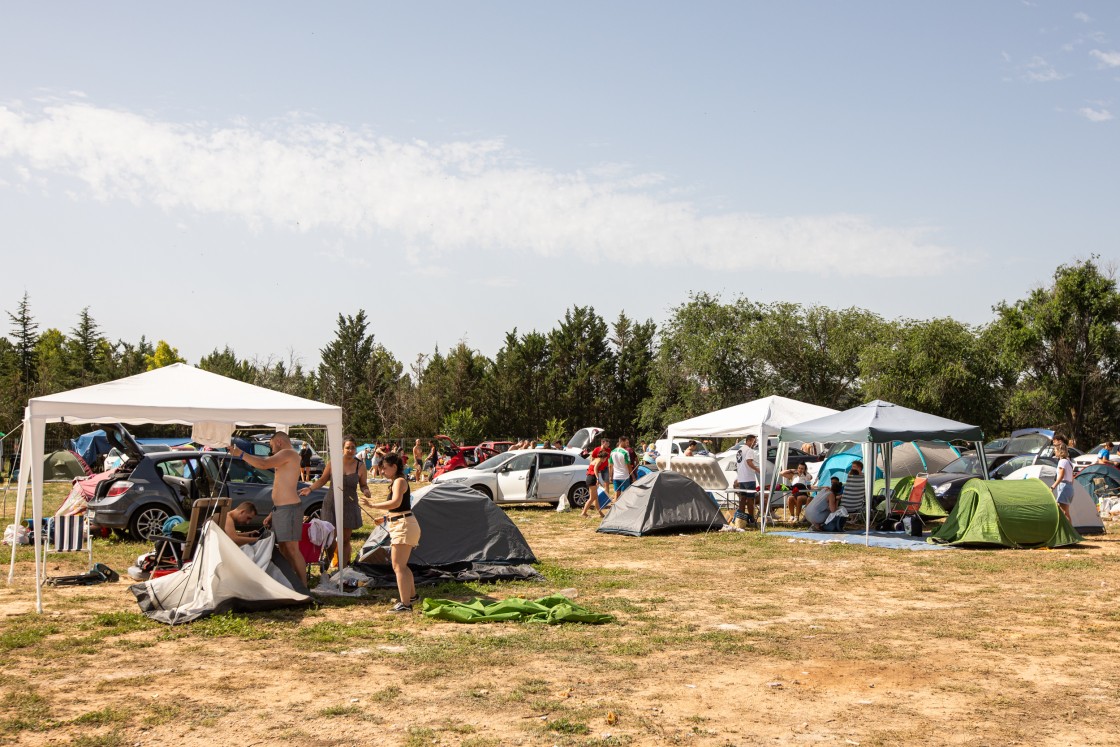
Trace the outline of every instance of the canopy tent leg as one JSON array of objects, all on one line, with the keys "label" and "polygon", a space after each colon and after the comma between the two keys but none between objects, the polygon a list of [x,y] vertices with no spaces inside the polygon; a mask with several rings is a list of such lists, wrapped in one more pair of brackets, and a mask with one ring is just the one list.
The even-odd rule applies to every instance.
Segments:
[{"label": "canopy tent leg", "polygon": [[341,423],[327,426],[326,433],[328,452],[332,463],[338,466],[338,473],[332,467],[332,474],[331,487],[335,510],[334,516],[336,520],[335,543],[339,571],[343,570],[349,563],[349,558],[344,558],[342,539],[344,519],[342,486],[343,479],[334,479],[334,474],[343,475],[342,436],[342,428]]},{"label": "canopy tent leg", "polygon": [[46,426],[45,421],[31,421],[29,439],[31,459],[29,465],[21,466],[21,475],[30,466],[33,507],[33,521],[35,529],[35,568],[36,590],[36,611],[41,614],[43,610],[42,601],[42,591],[45,578],[45,554],[46,546],[42,539],[43,501],[43,474],[44,468],[42,456]]},{"label": "canopy tent leg", "polygon": [[[862,444],[861,448],[864,459],[865,510],[865,546],[869,546],[871,503],[873,488],[876,450],[877,444],[869,442]],[[867,473],[870,469],[870,480]]]}]

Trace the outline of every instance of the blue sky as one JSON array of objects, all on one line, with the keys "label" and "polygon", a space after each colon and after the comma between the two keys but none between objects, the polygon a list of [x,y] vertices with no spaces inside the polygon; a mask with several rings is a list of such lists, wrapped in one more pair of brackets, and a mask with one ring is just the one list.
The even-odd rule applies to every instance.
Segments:
[{"label": "blue sky", "polygon": [[953,316],[975,324],[989,320],[993,303],[1020,298],[1062,262],[1096,253],[1108,262],[1119,258],[1120,7],[1116,3],[1002,2],[451,3],[197,3],[175,7],[146,3],[31,3],[7,5],[0,40],[0,217],[5,228],[0,301],[10,311],[26,289],[41,325],[69,329],[87,304],[110,338],[165,337],[192,361],[228,344],[244,357],[317,359],[339,313],[370,312],[376,337],[402,360],[462,340],[492,356],[507,329],[550,329],[572,304],[591,304],[610,321],[620,312],[660,321],[693,291],[839,306],[860,305],[890,317]]}]

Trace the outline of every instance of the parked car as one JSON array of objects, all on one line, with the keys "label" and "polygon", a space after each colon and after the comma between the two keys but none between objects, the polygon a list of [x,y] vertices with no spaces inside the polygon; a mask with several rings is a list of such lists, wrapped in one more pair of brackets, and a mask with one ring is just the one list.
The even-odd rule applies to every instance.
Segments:
[{"label": "parked car", "polygon": [[[939,472],[929,474],[926,479],[938,502],[946,511],[951,511],[959,498],[962,487],[969,480],[981,474],[979,461],[975,453],[964,454]],[[1025,458],[1029,462],[1033,462],[1035,455],[1023,455],[996,453],[987,455],[988,479],[1000,479],[1011,471],[1003,469],[1004,465],[1012,460]]]},{"label": "parked car", "polygon": [[564,450],[579,454],[586,457],[587,453],[596,446],[600,435],[604,433],[604,429],[597,427],[586,427],[576,431],[566,445]]},{"label": "parked car", "polygon": [[[137,541],[149,541],[152,536],[162,533],[162,524],[173,515],[189,517],[191,501],[200,497],[229,496],[234,506],[248,499],[256,506],[258,515],[253,525],[258,526],[272,509],[273,472],[260,470],[223,452],[176,451],[145,453],[121,426],[105,425],[105,431],[113,446],[125,454],[126,460],[117,473],[101,482],[89,504],[88,518],[92,527],[107,527],[129,535]],[[305,516],[316,517],[328,492],[321,488],[301,499]]]},{"label": "parked car", "polygon": [[[315,449],[313,445],[300,439],[293,438],[291,441],[294,449],[299,453],[306,442],[311,451],[311,478],[315,479],[322,474],[325,468],[325,460]],[[248,442],[250,447],[239,447],[244,450],[258,456],[271,456],[270,434],[257,434]]]},{"label": "parked car", "polygon": [[[1074,464],[1075,469],[1080,469],[1097,463],[1099,453],[1105,448],[1106,443],[1101,443],[1084,453],[1075,457],[1071,457]],[[1111,453],[1109,459],[1113,464],[1120,465],[1120,453]],[[1111,441],[1115,444],[1118,441]]]},{"label": "parked car", "polygon": [[507,451],[475,466],[440,475],[433,479],[433,483],[463,483],[485,495],[497,503],[556,502],[565,494],[572,506],[582,507],[590,496],[584,480],[589,463],[587,459],[566,450],[541,449]]},{"label": "parked car", "polygon": [[1029,454],[1036,454],[1050,446],[1055,432],[1049,429],[1033,428],[1015,430],[1006,438],[997,439],[984,445],[985,454],[1006,453],[1018,455]]}]

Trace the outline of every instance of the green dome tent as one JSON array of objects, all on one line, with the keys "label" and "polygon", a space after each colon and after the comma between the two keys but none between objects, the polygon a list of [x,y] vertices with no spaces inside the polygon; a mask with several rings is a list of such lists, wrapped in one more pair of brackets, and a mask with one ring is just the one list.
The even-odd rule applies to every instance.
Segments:
[{"label": "green dome tent", "polygon": [[1080,543],[1083,539],[1061,512],[1049,488],[1039,479],[1013,480],[981,480],[975,477],[964,484],[958,502],[941,527],[934,532],[928,541],[935,543],[958,545],[980,545],[1018,548],[1041,547],[1060,547]]},{"label": "green dome tent", "polygon": [[49,454],[44,460],[44,470],[43,479],[49,481],[56,481],[60,480],[69,481],[78,477],[86,477],[87,473],[74,454],[70,451],[60,450]]}]

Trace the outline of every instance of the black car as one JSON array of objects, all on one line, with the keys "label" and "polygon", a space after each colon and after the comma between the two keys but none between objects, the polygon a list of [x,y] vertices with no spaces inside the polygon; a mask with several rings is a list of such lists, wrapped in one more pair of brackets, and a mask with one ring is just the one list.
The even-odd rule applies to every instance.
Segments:
[{"label": "black car", "polygon": [[[928,484],[933,490],[938,503],[947,511],[951,511],[956,504],[963,486],[968,480],[981,475],[978,459],[974,453],[967,453],[948,465],[941,472],[928,474]],[[1041,453],[1033,454],[986,453],[988,468],[988,478],[993,480],[1002,479],[1021,468],[1037,464],[1056,466],[1057,461],[1052,454],[1052,449],[1044,449]]]},{"label": "black car", "polygon": [[[260,470],[223,452],[176,451],[145,453],[121,426],[106,425],[105,432],[113,446],[126,455],[126,461],[114,475],[98,484],[95,495],[89,502],[89,520],[92,527],[108,527],[122,533],[127,532],[134,540],[147,541],[154,535],[161,534],[163,523],[173,515],[189,517],[191,501],[201,497],[229,496],[234,506],[249,500],[257,507],[257,526],[272,509],[273,472]],[[316,516],[327,493],[326,489],[318,489],[301,499],[306,517]]]}]

